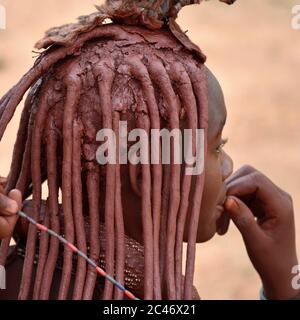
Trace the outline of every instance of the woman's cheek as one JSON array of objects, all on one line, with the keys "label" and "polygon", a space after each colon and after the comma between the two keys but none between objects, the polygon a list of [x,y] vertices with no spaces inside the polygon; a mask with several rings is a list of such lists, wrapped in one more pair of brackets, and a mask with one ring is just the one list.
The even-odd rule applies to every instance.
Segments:
[{"label": "woman's cheek", "polygon": [[211,214],[203,215],[201,216],[199,220],[198,230],[197,235],[197,241],[198,243],[205,242],[213,238],[216,233],[216,224],[215,215],[210,213]]},{"label": "woman's cheek", "polygon": [[[205,242],[211,239],[215,235],[216,231],[216,208],[222,188],[222,183],[221,166],[218,158],[214,152],[211,150],[208,151],[205,163],[205,179],[202,199],[199,219],[197,235],[197,243]],[[184,241],[187,242],[188,240],[188,218],[185,226]],[[195,181],[193,178],[191,190],[191,194],[194,194],[195,186]],[[188,216],[191,214],[191,210],[188,211]]]},{"label": "woman's cheek", "polygon": [[202,202],[199,220],[197,236],[197,242],[204,242],[209,240],[216,234],[217,210],[216,205],[217,207],[222,188],[222,171],[219,159],[215,154],[208,153],[206,162],[205,175],[205,181],[203,193]]}]

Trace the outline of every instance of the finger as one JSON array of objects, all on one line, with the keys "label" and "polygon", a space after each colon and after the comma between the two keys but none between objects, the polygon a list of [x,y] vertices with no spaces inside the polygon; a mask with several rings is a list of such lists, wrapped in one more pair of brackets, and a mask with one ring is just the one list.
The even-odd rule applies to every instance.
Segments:
[{"label": "finger", "polygon": [[16,214],[15,216],[3,217],[5,216],[0,217],[0,239],[3,239],[8,237],[12,235],[13,231],[17,221],[18,217]]},{"label": "finger", "polygon": [[278,187],[270,181],[267,177],[262,174],[258,172],[255,172],[248,175],[238,178],[227,185],[227,194],[228,196],[232,195],[240,198],[246,196],[255,194],[255,199],[267,204],[271,201],[276,201],[276,197],[280,196]]},{"label": "finger", "polygon": [[257,170],[249,165],[244,165],[235,172],[225,180],[225,183],[228,184],[234,180],[238,178],[249,174],[253,172],[257,171]]},{"label": "finger", "polygon": [[18,211],[19,206],[17,202],[2,194],[0,194],[0,215],[9,215],[16,214]]},{"label": "finger", "polygon": [[18,211],[21,210],[22,206],[22,195],[20,191],[16,189],[10,191],[8,197],[17,202],[18,206]]},{"label": "finger", "polygon": [[246,242],[249,243],[260,241],[264,236],[263,232],[258,225],[250,209],[239,199],[233,196],[231,196],[226,199],[225,208],[230,217],[234,223],[241,233]]}]

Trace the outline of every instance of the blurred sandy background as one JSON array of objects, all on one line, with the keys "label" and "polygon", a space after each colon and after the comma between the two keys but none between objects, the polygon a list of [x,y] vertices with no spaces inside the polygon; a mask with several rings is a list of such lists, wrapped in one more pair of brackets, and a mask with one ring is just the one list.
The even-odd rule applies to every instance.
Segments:
[{"label": "blurred sandy background", "polygon": [[[202,49],[208,56],[207,65],[214,71],[224,90],[228,111],[228,120],[224,136],[230,138],[226,149],[235,162],[235,169],[246,163],[254,166],[265,173],[282,188],[291,193],[294,199],[298,235],[300,231],[300,97],[300,30],[296,31],[291,28],[291,9],[298,1],[258,0],[240,0],[233,6],[227,6],[217,1],[206,2],[201,5],[184,9],[181,13],[179,22],[184,30],[189,30],[188,34]],[[77,16],[94,11],[93,6],[98,0],[22,0],[0,0],[0,4],[5,6],[7,11],[7,30],[0,30],[0,97],[33,65],[33,45],[49,27],[73,21]],[[195,282],[203,299],[257,299],[260,282],[248,259],[240,235],[232,225],[229,232],[224,238],[217,236],[206,244],[199,245],[197,257],[197,269]],[[20,111],[20,107],[1,144],[0,174],[7,175]],[[300,248],[299,236],[298,238],[298,253]]]}]

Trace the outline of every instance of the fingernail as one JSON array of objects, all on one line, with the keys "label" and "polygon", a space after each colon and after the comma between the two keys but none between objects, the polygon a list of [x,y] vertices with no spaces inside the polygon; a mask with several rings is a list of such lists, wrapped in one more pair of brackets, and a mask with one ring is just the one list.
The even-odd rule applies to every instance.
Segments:
[{"label": "fingernail", "polygon": [[227,208],[232,209],[236,209],[238,208],[238,204],[234,198],[228,197],[226,200],[225,206],[226,204]]}]

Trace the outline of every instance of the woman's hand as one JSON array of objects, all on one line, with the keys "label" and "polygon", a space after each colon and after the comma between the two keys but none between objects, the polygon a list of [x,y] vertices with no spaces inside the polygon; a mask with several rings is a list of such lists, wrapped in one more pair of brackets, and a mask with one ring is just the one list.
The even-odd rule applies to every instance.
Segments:
[{"label": "woman's hand", "polygon": [[253,265],[261,277],[266,295],[268,299],[291,299],[300,292],[292,288],[292,280],[294,276],[291,269],[298,264],[295,240],[295,229],[293,203],[290,195],[277,186],[264,175],[255,169],[249,166],[244,166],[226,180],[227,186],[227,199],[225,203],[225,209],[243,236],[247,251]]},{"label": "woman's hand", "polygon": [[1,178],[0,193],[0,239],[6,238],[12,234],[16,223],[18,218],[17,213],[21,208],[22,202],[22,196],[19,190],[12,190],[6,197],[3,193],[3,189],[4,185],[3,178]]}]

